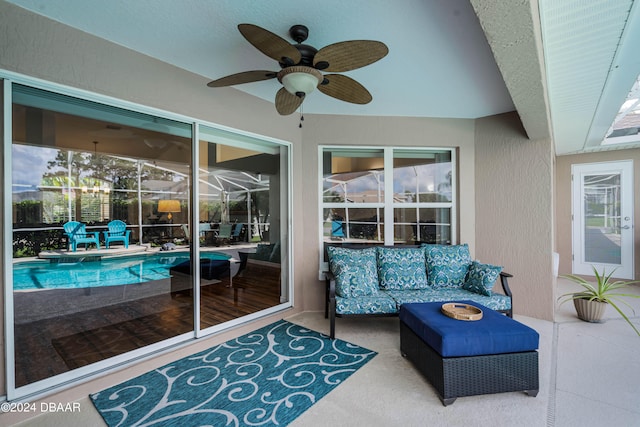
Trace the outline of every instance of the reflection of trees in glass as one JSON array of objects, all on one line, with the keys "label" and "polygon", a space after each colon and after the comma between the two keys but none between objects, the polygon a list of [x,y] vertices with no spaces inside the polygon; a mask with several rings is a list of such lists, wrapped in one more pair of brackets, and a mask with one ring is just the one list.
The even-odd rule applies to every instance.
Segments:
[{"label": "reflection of trees in glass", "polygon": [[200,201],[200,215],[201,221],[204,221],[212,223],[221,221],[222,205],[221,201]]},{"label": "reflection of trees in glass", "polygon": [[587,227],[609,227],[611,232],[617,232],[620,222],[621,209],[620,198],[620,175],[616,174],[614,175],[597,175],[584,177],[584,200],[586,223]]},{"label": "reflection of trees in glass", "polygon": [[339,202],[343,201],[343,197],[337,192],[332,190],[333,191],[326,192],[324,195],[324,201],[327,202]]},{"label": "reflection of trees in glass", "polygon": [[416,201],[416,199],[415,195],[412,191],[408,190],[405,190],[404,195],[404,201],[407,202],[411,203]]},{"label": "reflection of trees in glass", "polygon": [[269,219],[269,191],[257,191],[255,192],[247,192],[242,195],[239,200],[230,203],[230,209],[232,213],[236,209],[239,211],[246,212],[246,208],[248,197],[250,197],[251,215],[252,219],[257,219],[259,223],[267,223]]},{"label": "reflection of trees in glass", "polygon": [[448,197],[446,195],[438,193],[421,193],[418,198],[418,202],[428,203],[441,202],[448,202],[450,201]]},{"label": "reflection of trees in glass", "polygon": [[[79,152],[59,150],[54,158],[47,163],[47,171],[43,174],[42,185],[48,187],[60,187],[60,191],[49,190],[44,197],[43,222],[48,223],[54,223],[68,220],[67,209],[70,198],[72,198],[72,218],[83,221],[95,221],[100,219],[103,204],[107,203],[107,209],[111,212],[110,219],[128,219],[128,209],[132,204],[137,202],[137,198],[131,198],[129,194],[116,190],[137,190],[138,172],[137,161],[119,158],[99,153]],[[151,180],[173,181],[175,174],[169,171],[152,167],[141,168],[140,177],[142,183]],[[92,190],[95,185],[102,191],[105,187],[109,189],[109,193],[101,193],[100,197],[93,197]],[[81,190],[84,186],[89,191],[84,195]]]}]

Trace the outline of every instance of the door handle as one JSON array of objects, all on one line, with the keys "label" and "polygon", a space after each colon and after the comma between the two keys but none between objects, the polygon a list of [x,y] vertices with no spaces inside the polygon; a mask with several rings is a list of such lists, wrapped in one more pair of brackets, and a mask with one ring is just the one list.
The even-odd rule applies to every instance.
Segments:
[{"label": "door handle", "polygon": [[624,225],[626,226],[622,226],[619,228],[624,229],[628,229],[632,228],[628,225]]}]

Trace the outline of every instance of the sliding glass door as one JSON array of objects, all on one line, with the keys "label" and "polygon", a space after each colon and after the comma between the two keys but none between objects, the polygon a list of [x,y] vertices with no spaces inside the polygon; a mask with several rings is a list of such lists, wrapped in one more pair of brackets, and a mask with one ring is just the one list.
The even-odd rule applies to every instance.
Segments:
[{"label": "sliding glass door", "polygon": [[[180,229],[177,225],[188,219],[191,148],[191,125],[133,112],[14,84],[12,120],[13,289],[15,386],[21,387],[189,333],[193,330],[193,302],[188,300],[177,302],[171,298],[169,272],[163,267],[174,260],[150,249],[169,243],[175,244]],[[106,233],[115,219],[126,226],[126,247],[123,239],[106,246]],[[162,206],[167,200],[176,201],[174,210],[163,212]],[[84,227],[83,234],[69,234],[69,225]],[[78,243],[74,252],[74,238],[92,238],[91,243]]]},{"label": "sliding glass door", "polygon": [[11,241],[12,255],[5,265],[5,311],[10,314],[6,330],[8,397],[14,400],[119,364],[127,363],[163,348],[273,312],[289,304],[289,145],[280,142],[251,137],[182,119],[141,112],[15,83],[12,92],[10,155],[4,164],[11,167],[11,192],[4,200],[11,205]]},{"label": "sliding glass door", "polygon": [[289,213],[287,197],[288,190],[288,146],[272,144],[259,139],[247,136],[241,138],[226,131],[202,125],[199,129],[199,212],[198,237],[201,266],[200,289],[200,328],[204,330],[244,316],[249,316],[289,301],[286,248],[288,244],[288,221]]}]

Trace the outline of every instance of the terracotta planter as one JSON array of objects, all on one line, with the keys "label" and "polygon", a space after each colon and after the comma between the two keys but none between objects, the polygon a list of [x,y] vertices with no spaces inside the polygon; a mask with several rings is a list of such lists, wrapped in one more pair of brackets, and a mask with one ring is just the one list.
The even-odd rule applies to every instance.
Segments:
[{"label": "terracotta planter", "polygon": [[607,303],[596,301],[590,301],[586,299],[574,299],[573,301],[578,317],[582,320],[589,322],[595,323],[599,323],[603,322],[602,318],[608,305]]}]

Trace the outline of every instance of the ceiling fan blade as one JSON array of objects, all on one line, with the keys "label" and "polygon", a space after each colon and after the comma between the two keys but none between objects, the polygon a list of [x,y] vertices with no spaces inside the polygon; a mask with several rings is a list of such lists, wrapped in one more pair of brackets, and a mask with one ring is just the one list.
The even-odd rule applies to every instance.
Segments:
[{"label": "ceiling fan blade", "polygon": [[304,98],[294,95],[290,93],[283,87],[276,93],[275,105],[277,110],[280,115],[289,115],[296,111],[302,103]]},{"label": "ceiling fan blade", "polygon": [[324,76],[328,83],[319,85],[318,88],[322,93],[340,100],[357,104],[367,104],[372,100],[372,96],[365,87],[353,79],[344,75],[338,74],[328,74]]},{"label": "ceiling fan blade", "polygon": [[314,60],[314,67],[328,72],[343,72],[359,68],[375,62],[381,59],[388,54],[388,47],[383,43],[378,41],[362,40],[355,40],[332,44],[320,49],[315,55]]},{"label": "ceiling fan blade", "polygon": [[208,87],[222,87],[235,85],[271,79],[276,77],[277,73],[272,71],[264,70],[251,71],[243,72],[231,75],[212,81],[207,84]]},{"label": "ceiling fan blade", "polygon": [[297,64],[301,59],[301,54],[294,46],[284,39],[275,34],[253,24],[239,24],[238,28],[242,35],[255,47],[263,53],[273,59],[279,62],[288,63],[287,58],[292,61],[289,65]]}]

